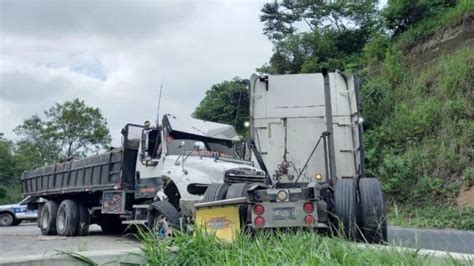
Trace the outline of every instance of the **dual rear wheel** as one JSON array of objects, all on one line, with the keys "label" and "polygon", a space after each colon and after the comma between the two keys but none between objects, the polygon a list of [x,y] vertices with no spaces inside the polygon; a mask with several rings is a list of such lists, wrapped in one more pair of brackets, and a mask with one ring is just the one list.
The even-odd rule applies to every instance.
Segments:
[{"label": "dual rear wheel", "polygon": [[333,223],[335,227],[339,229],[339,233],[351,239],[359,239],[365,242],[372,243],[383,243],[387,241],[387,226],[385,214],[385,210],[383,196],[380,184],[377,178],[360,178],[358,187],[354,179],[341,179],[337,180],[334,189],[334,203],[336,218]]},{"label": "dual rear wheel", "polygon": [[43,207],[38,223],[43,235],[54,235],[56,234],[62,236],[80,236],[87,235],[90,223],[90,215],[86,206],[77,201],[69,199],[65,199],[58,204],[58,202],[50,199]]}]

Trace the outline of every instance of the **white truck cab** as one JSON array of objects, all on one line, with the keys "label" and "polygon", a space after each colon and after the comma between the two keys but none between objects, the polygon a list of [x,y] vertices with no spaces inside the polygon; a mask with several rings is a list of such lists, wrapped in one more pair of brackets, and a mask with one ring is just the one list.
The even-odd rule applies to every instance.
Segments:
[{"label": "white truck cab", "polygon": [[[240,140],[234,128],[228,125],[190,118],[180,119],[168,114],[163,117],[162,125],[155,127],[146,126],[141,129],[136,163],[137,193],[148,199],[153,192],[156,200],[169,202],[186,213],[191,214],[195,202],[201,200],[208,186],[214,183],[253,182],[264,182],[265,172],[255,167],[252,161],[242,160],[234,149],[234,143]],[[127,140],[130,141],[130,133]]]}]

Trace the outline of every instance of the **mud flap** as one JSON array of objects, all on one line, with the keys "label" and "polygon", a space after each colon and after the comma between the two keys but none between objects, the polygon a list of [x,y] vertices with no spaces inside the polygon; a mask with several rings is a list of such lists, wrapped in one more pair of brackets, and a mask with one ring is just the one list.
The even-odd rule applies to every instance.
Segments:
[{"label": "mud flap", "polygon": [[229,200],[222,200],[213,202],[196,204],[196,224],[203,234],[213,234],[220,239],[231,242],[235,240],[240,232],[241,228],[239,212],[239,203],[228,204]]}]

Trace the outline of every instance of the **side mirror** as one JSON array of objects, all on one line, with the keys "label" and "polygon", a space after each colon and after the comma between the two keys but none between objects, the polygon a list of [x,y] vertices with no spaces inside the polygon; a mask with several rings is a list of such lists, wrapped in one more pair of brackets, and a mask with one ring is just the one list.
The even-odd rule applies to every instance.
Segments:
[{"label": "side mirror", "polygon": [[148,152],[147,153],[148,147],[148,134],[147,130],[143,129],[141,136],[141,142],[140,158],[143,164],[149,157]]},{"label": "side mirror", "polygon": [[194,144],[194,150],[199,151],[204,150],[205,148],[205,144],[201,141],[196,141]]},{"label": "side mirror", "polygon": [[177,148],[178,150],[182,150],[184,148],[185,144],[185,142],[183,141],[181,141],[178,146]]}]

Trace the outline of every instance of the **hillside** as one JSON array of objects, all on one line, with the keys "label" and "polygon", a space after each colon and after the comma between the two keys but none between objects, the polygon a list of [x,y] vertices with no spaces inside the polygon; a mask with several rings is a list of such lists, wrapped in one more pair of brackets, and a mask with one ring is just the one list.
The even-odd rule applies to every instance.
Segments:
[{"label": "hillside", "polygon": [[370,173],[379,176],[382,180],[388,201],[404,207],[409,216],[413,216],[412,208],[427,210],[425,216],[435,216],[445,209],[464,224],[442,224],[438,226],[474,228],[474,188],[474,90],[474,5],[466,2],[447,12],[420,22],[405,32],[384,43],[385,40],[373,43],[374,47],[385,45],[386,51],[382,59],[371,63],[363,70],[363,110],[367,122],[365,140],[367,166]]}]

